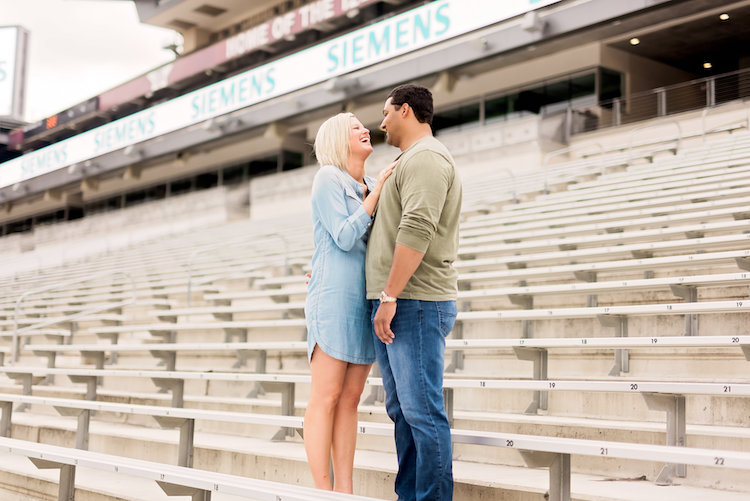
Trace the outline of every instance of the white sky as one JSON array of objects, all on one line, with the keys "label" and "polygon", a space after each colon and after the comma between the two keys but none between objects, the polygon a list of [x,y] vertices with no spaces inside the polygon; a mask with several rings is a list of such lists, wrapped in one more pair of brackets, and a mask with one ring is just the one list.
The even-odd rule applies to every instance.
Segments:
[{"label": "white sky", "polygon": [[173,59],[173,53],[161,48],[180,39],[179,35],[172,31],[140,23],[133,1],[61,0],[0,0],[0,26],[19,25],[30,31],[24,119],[34,122],[63,110],[144,73]]}]

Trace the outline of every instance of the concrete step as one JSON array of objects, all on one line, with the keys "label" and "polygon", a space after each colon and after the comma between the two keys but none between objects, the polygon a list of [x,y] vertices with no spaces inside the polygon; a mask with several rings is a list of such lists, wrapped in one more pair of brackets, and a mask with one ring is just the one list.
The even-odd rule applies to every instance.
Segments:
[{"label": "concrete step", "polygon": [[[303,445],[299,437],[282,443],[253,438],[211,433],[196,433],[194,467],[277,481],[311,485]],[[642,474],[631,475],[625,471],[608,475],[572,474],[572,499],[583,501],[663,501],[719,499],[729,501],[746,500],[750,491],[743,492],[719,490],[720,482],[714,482],[715,488],[690,487],[683,481],[672,487],[657,487],[650,478],[642,479]],[[523,466],[486,464],[458,459],[454,461],[455,490],[454,500],[491,500],[542,501],[548,486],[548,472],[544,469],[534,469]],[[91,450],[172,463],[176,460],[177,433],[170,430],[161,430],[111,423],[92,422]],[[395,499],[392,490],[396,467],[395,454],[358,449],[355,458],[355,488],[357,493],[385,499]],[[75,425],[72,420],[52,419],[48,416],[25,414],[14,424],[14,435],[22,439],[34,439],[57,445],[70,446]],[[38,430],[36,438],[25,431]],[[147,496],[134,499],[162,499]],[[6,468],[0,460],[0,470]]]},{"label": "concrete step", "polygon": [[[135,477],[79,467],[76,471],[76,484],[75,497],[76,501],[174,501],[187,498],[167,496],[155,482]],[[59,475],[58,470],[39,470],[29,461],[12,454],[0,454],[0,500],[5,501],[54,501],[58,499],[58,485]],[[212,501],[249,501],[246,498],[220,493],[212,493]]]},{"label": "concrete step", "polygon": [[[635,443],[666,444],[666,425],[664,417],[653,421],[632,421],[565,416],[510,414],[479,412],[456,411],[454,426],[458,429],[472,429],[488,431],[574,438],[600,439]],[[693,447],[739,450],[750,450],[750,432],[746,427],[712,426],[689,424],[687,430],[687,445]],[[573,462],[574,471],[612,476],[617,475],[639,476],[644,474],[654,479],[663,465],[611,460],[601,461],[597,458],[580,457]],[[233,399],[209,397],[194,397],[186,402],[187,407],[241,412],[277,414],[279,410],[279,401],[275,399]],[[515,451],[498,448],[456,444],[455,449],[456,458],[486,464],[519,466],[523,464]],[[273,426],[262,426],[206,421],[198,421],[195,426],[198,432],[270,440],[280,428]],[[734,473],[710,468],[694,468],[686,484],[702,486],[727,485],[733,488],[750,489],[750,478],[739,480]],[[98,413],[92,420],[92,435],[95,425],[125,425],[164,434],[159,436],[177,435],[173,430],[160,430],[152,418],[144,416]],[[124,393],[104,394],[99,400],[148,405],[169,405],[169,397],[163,394],[137,395]],[[51,407],[33,406],[28,413],[14,413],[14,423],[19,425],[27,419],[49,420],[56,423],[61,419]],[[359,438],[359,451],[394,453],[393,444],[378,437],[365,435]],[[367,406],[360,407],[360,420],[366,421],[389,422],[381,405]],[[14,437],[37,440],[42,434],[52,432],[45,424],[38,431],[32,427],[22,431],[14,424]],[[49,391],[53,388],[41,387],[40,396],[72,396],[70,391]],[[117,440],[113,437],[101,437],[102,442],[108,447]],[[304,403],[297,408],[296,414],[300,416],[304,414]],[[74,443],[74,437],[71,432],[65,440]],[[166,456],[176,457],[175,449]],[[158,456],[153,460],[165,460]]]}]

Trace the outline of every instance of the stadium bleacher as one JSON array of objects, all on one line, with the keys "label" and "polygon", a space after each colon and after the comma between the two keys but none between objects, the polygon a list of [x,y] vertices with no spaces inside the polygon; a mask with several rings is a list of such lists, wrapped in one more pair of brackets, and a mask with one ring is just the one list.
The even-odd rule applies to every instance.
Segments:
[{"label": "stadium bleacher", "polygon": [[[459,320],[447,347],[451,363],[445,379],[446,402],[452,419],[457,499],[537,499],[546,494],[551,499],[743,499],[750,493],[747,413],[750,390],[744,377],[750,357],[750,341],[745,328],[749,316],[745,198],[750,134],[739,131],[702,146],[681,149],[676,155],[654,157],[650,169],[637,164],[591,177],[583,157],[581,169],[569,168],[566,188],[549,194],[537,184],[514,203],[501,193],[495,201],[471,187],[483,181],[466,177],[467,208],[461,234]],[[217,496],[237,479],[211,476],[210,471],[287,483],[310,484],[299,434],[309,384],[303,319],[304,273],[309,270],[311,228],[302,215],[267,221],[238,221],[123,248],[72,263],[3,278],[0,336],[6,358],[1,392],[3,451],[46,460],[37,463],[64,470],[70,463],[108,469],[122,460],[121,470],[149,479],[143,471],[161,471],[190,495],[207,490],[202,478],[173,468],[191,466],[205,473]],[[361,404],[355,483],[360,495],[390,500],[395,464],[390,425],[378,396],[379,378],[367,380],[373,398]],[[19,360],[10,364],[11,342],[18,327]],[[481,203],[491,209],[486,215],[472,210]],[[733,153],[713,154],[718,144]],[[40,475],[18,467],[18,475]],[[4,459],[0,469],[14,471]]]},{"label": "stadium bleacher", "polygon": [[334,113],[351,110],[370,131],[374,149],[366,168],[373,175],[397,155],[377,129],[387,91],[405,81],[429,86],[435,99],[434,132],[455,156],[464,187],[459,250],[458,319],[446,342],[445,399],[453,436],[455,501],[746,501],[750,496],[750,296],[750,58],[750,6],[746,0],[471,0],[209,0],[127,1],[143,23],[180,31],[184,46],[174,61],[39,122],[0,124],[0,501],[84,501],[395,500],[396,454],[377,365],[360,400],[353,496],[313,490],[301,433],[310,388],[304,310],[313,246],[308,202],[317,167],[310,148],[320,123]]}]

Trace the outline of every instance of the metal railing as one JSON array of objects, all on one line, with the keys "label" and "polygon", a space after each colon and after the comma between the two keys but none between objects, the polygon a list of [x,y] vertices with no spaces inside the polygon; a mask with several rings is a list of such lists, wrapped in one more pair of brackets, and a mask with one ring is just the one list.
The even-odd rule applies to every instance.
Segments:
[{"label": "metal railing", "polygon": [[[136,303],[137,299],[137,290],[135,281],[131,274],[123,271],[107,271],[90,275],[73,280],[66,281],[31,290],[24,293],[16,300],[14,312],[14,327],[12,341],[11,363],[16,363],[20,355],[20,337],[23,333],[44,327],[84,317],[93,314],[127,305]],[[54,290],[63,289],[72,285],[83,283],[95,280],[100,278],[119,275],[129,280],[132,288],[132,300],[121,301],[83,310],[78,312],[49,320],[45,320],[19,329],[19,319],[22,302],[30,296],[44,292]]]},{"label": "metal railing", "polygon": [[[657,123],[643,125],[635,128],[630,131],[628,139],[627,158],[627,163],[629,166],[632,159],[633,139],[637,132],[648,129],[662,126],[665,124],[674,124],[677,129],[677,136],[673,139],[676,141],[675,154],[679,151],[682,143],[682,128],[678,120],[674,119],[673,120],[661,121]],[[655,142],[649,142],[648,145],[658,144],[664,142],[663,139]],[[671,138],[668,142],[672,142]]]},{"label": "metal railing", "polygon": [[612,126],[618,126],[667,115],[704,108],[711,108],[722,104],[741,100],[750,97],[750,68],[712,76],[632,94],[628,96],[602,101],[595,105],[571,109],[570,135],[601,129]]},{"label": "metal railing", "polygon": [[[701,115],[701,119],[702,143],[705,144],[706,134],[723,128],[734,124],[738,122],[736,120],[715,127],[710,130],[706,128],[706,115],[713,110],[721,109],[721,107],[708,107],[703,110]],[[750,106],[744,106],[745,116],[745,128],[750,131]]]}]

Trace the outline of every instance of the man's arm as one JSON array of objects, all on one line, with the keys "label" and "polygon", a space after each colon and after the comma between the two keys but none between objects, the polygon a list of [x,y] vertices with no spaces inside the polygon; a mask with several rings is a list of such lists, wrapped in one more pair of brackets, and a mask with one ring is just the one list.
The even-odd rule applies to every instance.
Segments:
[{"label": "man's arm", "polygon": [[[424,256],[424,252],[420,252],[402,244],[396,243],[394,252],[392,265],[388,276],[384,290],[388,296],[397,297],[403,290],[411,277],[419,266]],[[394,334],[391,329],[391,323],[396,311],[396,303],[381,303],[377,311],[373,320],[373,325],[377,336],[384,344],[390,344],[394,338]]]}]

